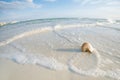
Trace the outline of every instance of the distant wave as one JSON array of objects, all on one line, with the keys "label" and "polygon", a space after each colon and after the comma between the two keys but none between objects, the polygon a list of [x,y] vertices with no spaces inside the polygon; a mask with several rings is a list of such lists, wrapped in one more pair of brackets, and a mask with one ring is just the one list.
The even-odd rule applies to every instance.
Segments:
[{"label": "distant wave", "polygon": [[0,22],[0,26],[6,26],[4,25],[14,24],[18,22],[19,21],[14,21],[10,22]]},{"label": "distant wave", "polygon": [[105,19],[93,18],[49,18],[45,19],[40,19],[30,20],[24,21],[20,21],[20,23],[43,23],[50,22],[54,22],[58,21],[59,22],[63,21],[64,22],[70,22],[73,21],[71,22],[84,23],[89,23],[87,24],[91,23],[91,24],[95,23],[96,25],[96,23],[103,24],[120,24],[120,20],[109,19]]},{"label": "distant wave", "polygon": [[[18,39],[28,36],[35,34],[36,34],[46,31],[50,31],[62,29],[68,28],[81,27],[94,27],[104,25],[106,25],[106,23],[102,22],[101,23],[97,22],[95,23],[84,23],[70,24],[58,24],[54,26],[46,27],[39,28],[37,29],[33,29],[33,30],[21,33],[10,38],[0,42],[0,46],[2,46],[10,43]],[[21,23],[23,23],[22,21]]]},{"label": "distant wave", "polygon": [[78,21],[78,23],[82,23],[80,22],[84,23],[82,22],[87,23],[95,23],[100,25],[101,23],[101,25],[106,24],[120,24],[120,20],[106,19],[92,18],[48,18],[44,19],[40,19],[30,20],[22,21],[18,21],[4,22],[0,22],[0,26],[2,26],[16,23],[23,23],[32,24],[30,23],[35,24],[39,23],[43,24],[41,23],[53,22],[53,23],[57,21],[59,22],[60,21],[67,22],[71,21],[75,22],[73,21]]},{"label": "distant wave", "polygon": [[57,24],[59,25],[55,25],[54,27],[47,27],[39,28],[34,30],[33,28],[33,30],[21,33],[10,38],[0,42],[0,46],[3,46],[8,44],[14,41],[24,37],[36,34],[46,31],[51,31],[63,29],[68,28],[81,27],[93,27],[94,25],[94,27],[99,24],[73,24],[67,25],[63,25]]}]

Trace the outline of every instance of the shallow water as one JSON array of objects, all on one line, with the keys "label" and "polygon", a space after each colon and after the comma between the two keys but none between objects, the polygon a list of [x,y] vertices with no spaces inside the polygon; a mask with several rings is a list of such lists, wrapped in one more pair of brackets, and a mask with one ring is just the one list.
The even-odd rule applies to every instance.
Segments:
[{"label": "shallow water", "polygon": [[[114,80],[119,80],[120,78],[120,51],[119,53],[120,47],[120,23],[116,21],[116,23],[112,23],[105,19],[82,19],[74,18],[68,19],[65,18],[61,19],[51,19],[35,20],[22,22],[14,23],[16,24],[6,25],[0,28],[0,58],[3,58],[11,60],[19,64],[31,64],[41,66],[47,69],[58,71],[59,70],[67,70],[75,74],[88,76],[95,77],[101,77],[105,78],[107,77],[111,80],[116,79]],[[90,42],[94,48],[95,49],[93,53],[94,54],[90,54],[81,52],[80,47],[83,42]]]}]

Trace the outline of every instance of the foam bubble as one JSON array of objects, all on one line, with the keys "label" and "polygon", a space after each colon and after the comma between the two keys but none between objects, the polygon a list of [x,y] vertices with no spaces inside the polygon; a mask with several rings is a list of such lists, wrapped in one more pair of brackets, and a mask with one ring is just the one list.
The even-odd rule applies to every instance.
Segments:
[{"label": "foam bubble", "polygon": [[[98,52],[96,50],[96,54],[95,52],[97,59],[98,57],[98,62],[97,67],[89,69],[90,70],[85,70],[80,67],[79,65],[79,67],[75,66],[72,62],[73,60],[73,58],[71,62],[69,62],[69,69],[74,72],[78,74],[80,74],[88,76],[92,76],[96,77],[100,76],[104,77],[105,76],[112,78],[117,79],[119,80],[120,78],[120,70],[119,69],[113,70],[104,70],[100,69],[101,63],[101,58]],[[108,60],[104,62],[106,62],[109,63],[107,62],[112,63],[111,60],[106,59]]]},{"label": "foam bubble", "polygon": [[0,46],[3,46],[8,44],[14,41],[24,37],[36,34],[47,31],[51,31],[59,29],[71,28],[76,27],[83,27],[94,26],[97,24],[73,24],[69,25],[57,25],[53,28],[51,27],[47,27],[39,28],[35,30],[33,30],[26,32],[20,34],[12,37],[8,39],[1,42],[0,41]]},{"label": "foam bubble", "polygon": [[99,25],[95,23],[91,24],[93,23],[89,24],[86,24],[88,23],[84,24],[83,23],[81,24],[68,24],[70,25],[62,24],[63,25],[59,24],[54,27],[54,30],[61,29],[69,28],[80,27],[92,27],[97,25]]},{"label": "foam bubble", "polygon": [[49,27],[45,27],[47,28],[43,28],[39,29],[26,32],[23,33],[15,36],[11,38],[4,41],[0,42],[0,46],[3,46],[8,44],[12,42],[21,38],[35,34],[40,33],[45,31],[49,31],[53,29]]},{"label": "foam bubble", "polygon": [[108,22],[112,24],[116,23],[116,21],[112,19],[107,19]]},{"label": "foam bubble", "polygon": [[14,24],[18,22],[19,21],[14,21],[10,22],[0,22],[0,26],[3,26],[9,24]]},{"label": "foam bubble", "polygon": [[33,64],[42,66],[49,69],[56,70],[62,70],[67,68],[66,65],[63,64],[59,62],[55,59],[51,57],[47,57],[42,55],[38,55],[28,54],[19,53],[17,54],[1,54],[0,57],[3,58],[9,59],[12,60],[17,63],[22,64]]},{"label": "foam bubble", "polygon": [[86,71],[79,68],[79,70],[76,66],[72,65],[71,65],[69,66],[70,70],[71,70],[76,73],[84,75],[97,77],[100,76],[104,77],[105,76],[110,77],[116,79],[120,80],[118,79],[120,79],[120,72],[118,70],[114,71],[110,70],[105,71],[100,69],[100,68],[88,70]]}]

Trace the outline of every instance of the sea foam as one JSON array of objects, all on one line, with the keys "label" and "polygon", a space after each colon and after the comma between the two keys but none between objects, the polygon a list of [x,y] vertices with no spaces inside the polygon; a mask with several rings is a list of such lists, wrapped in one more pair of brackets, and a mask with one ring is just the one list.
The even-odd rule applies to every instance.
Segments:
[{"label": "sea foam", "polygon": [[[98,61],[97,68],[95,68],[88,70],[84,70],[75,66],[75,65],[70,62],[69,62],[68,66],[67,64],[64,64],[55,59],[56,58],[51,57],[47,57],[43,55],[39,54],[40,55],[34,54],[24,53],[20,53],[6,54],[2,54],[1,52],[0,57],[0,58],[4,58],[9,59],[19,64],[31,64],[45,67],[46,68],[54,70],[65,70],[69,68],[71,70],[76,73],[89,76],[96,76],[94,77],[103,76],[101,77],[105,76],[120,80],[120,71],[119,69],[113,70],[106,70],[106,71],[99,68],[101,65],[101,58],[98,54],[97,57],[99,60]],[[31,31],[21,33],[17,35],[15,35],[12,37],[10,37],[10,38],[0,42],[0,45],[1,47],[6,45],[10,43],[15,41],[16,40],[29,36],[43,32],[48,31],[52,31],[70,28],[83,27],[94,27],[109,24],[113,24],[117,23],[109,20],[105,22],[100,22],[100,21],[92,23],[85,23],[69,24],[59,24],[58,22],[58,24],[51,27],[52,26],[48,27],[49,26],[45,27],[38,27],[37,29],[33,29],[33,27]],[[105,63],[109,64],[107,63],[112,63],[112,61],[108,59],[103,63],[107,64]],[[64,35],[63,37],[67,39]],[[14,46],[17,48],[19,47]],[[24,50],[21,51],[24,52]],[[25,26],[24,24],[23,26]],[[7,31],[6,32],[7,34]]]},{"label": "sea foam", "polygon": [[46,27],[35,29],[30,31],[24,32],[20,34],[14,36],[10,38],[0,42],[0,46],[3,46],[8,44],[12,42],[21,38],[25,37],[36,34],[47,31],[51,31],[56,30],[68,28],[79,27],[93,26],[95,26],[95,24],[78,24],[74,25],[56,25],[53,27]]},{"label": "sea foam", "polygon": [[35,29],[33,29],[33,30],[21,33],[10,38],[0,42],[0,46],[3,46],[8,44],[18,39],[32,35],[36,34],[47,31],[51,31],[55,30],[53,31],[58,30],[69,28],[82,27],[92,27],[101,26],[102,24],[102,26],[106,24],[107,23],[97,22],[95,23],[85,23],[87,24],[84,23],[80,24],[82,23],[78,24],[80,23],[76,24],[58,24],[54,26],[50,26],[48,27],[49,26],[45,27],[40,28],[42,27]]},{"label": "sea foam", "polygon": [[46,31],[49,31],[53,29],[49,27],[45,27],[47,28],[42,28],[30,31],[22,33],[18,35],[14,36],[13,37],[1,42],[0,41],[0,46],[3,46],[8,44],[14,41],[24,37],[36,34]]},{"label": "sea foam", "polygon": [[[74,59],[72,59],[70,60],[68,65],[70,65],[68,67],[71,71],[76,73],[79,74],[89,76],[100,77],[98,76],[104,77],[104,76],[119,80],[120,78],[120,69],[110,70],[103,70],[100,68],[103,63],[108,63],[106,64],[112,63],[112,61],[108,59],[106,60],[108,61],[101,60],[101,55],[100,57],[99,51],[98,53],[96,49],[94,55],[96,55],[97,60],[98,59],[97,63],[97,67],[96,68],[88,69],[90,70],[85,70],[81,68],[80,69],[80,65],[79,68],[73,64]],[[91,64],[91,63],[90,62],[90,64]]]},{"label": "sea foam", "polygon": [[49,69],[56,70],[63,70],[67,69],[66,65],[61,63],[52,57],[47,57],[43,55],[38,54],[40,55],[37,55],[33,54],[35,55],[31,54],[25,54],[21,53],[18,53],[14,54],[0,54],[0,58],[5,58],[13,61],[19,64],[31,64],[38,65],[39,67],[39,65]]}]

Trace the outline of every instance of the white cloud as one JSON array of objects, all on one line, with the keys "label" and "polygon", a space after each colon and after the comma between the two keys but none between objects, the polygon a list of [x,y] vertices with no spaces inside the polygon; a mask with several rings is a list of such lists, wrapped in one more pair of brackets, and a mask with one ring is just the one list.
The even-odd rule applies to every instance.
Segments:
[{"label": "white cloud", "polygon": [[72,1],[77,2],[81,4],[82,5],[100,5],[104,6],[103,5],[107,6],[110,5],[108,6],[119,5],[120,7],[119,3],[120,5],[120,0],[74,0]]},{"label": "white cloud", "polygon": [[55,2],[57,0],[43,0],[46,1],[51,2]]},{"label": "white cloud", "polygon": [[42,5],[38,5],[34,3],[33,4],[33,0],[26,0],[22,1],[22,0],[21,1],[17,0],[17,1],[10,2],[0,1],[0,8],[1,10],[12,9],[19,9],[32,8],[40,8],[41,6]]},{"label": "white cloud", "polygon": [[13,0],[15,1],[26,2],[33,2],[33,0]]},{"label": "white cloud", "polygon": [[33,0],[25,0],[28,2],[33,2]]},{"label": "white cloud", "polygon": [[82,5],[88,4],[91,0],[73,0],[76,2],[80,3]]},{"label": "white cloud", "polygon": [[87,17],[85,16],[92,17],[98,17],[109,18],[113,18],[120,19],[120,0],[72,0],[79,5],[81,6],[77,6],[80,8],[77,10],[79,14],[78,15],[80,14],[81,17],[81,15]]}]

